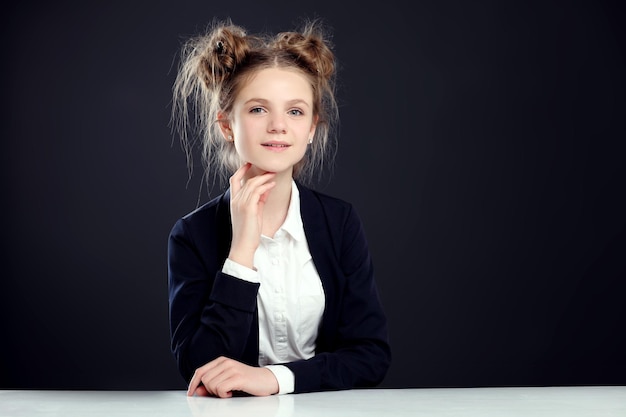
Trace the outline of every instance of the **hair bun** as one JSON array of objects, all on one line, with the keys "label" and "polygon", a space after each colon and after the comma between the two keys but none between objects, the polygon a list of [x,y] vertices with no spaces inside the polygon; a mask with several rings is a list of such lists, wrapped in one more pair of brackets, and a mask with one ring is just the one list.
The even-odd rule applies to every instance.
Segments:
[{"label": "hair bun", "polygon": [[321,28],[309,23],[301,33],[297,32],[284,32],[280,33],[276,36],[274,44],[277,49],[281,49],[293,55],[313,74],[328,79],[334,76],[335,71],[334,56],[329,47],[328,42],[324,37]]},{"label": "hair bun", "polygon": [[202,54],[199,70],[206,87],[211,88],[222,83],[234,70],[236,66],[245,60],[248,55],[250,50],[250,46],[244,29],[238,26],[232,25],[225,25],[214,29],[208,38],[208,44]]}]

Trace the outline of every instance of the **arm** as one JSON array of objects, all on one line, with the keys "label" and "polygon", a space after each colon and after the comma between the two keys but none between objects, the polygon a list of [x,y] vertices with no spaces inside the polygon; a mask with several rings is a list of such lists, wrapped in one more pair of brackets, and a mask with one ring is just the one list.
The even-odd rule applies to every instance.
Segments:
[{"label": "arm", "polygon": [[170,313],[172,336],[172,349],[177,358],[181,373],[190,381],[188,394],[209,394],[228,398],[236,389],[255,395],[269,395],[279,391],[278,382],[271,370],[258,368],[258,336],[256,302],[259,284],[241,279],[217,270],[224,261],[223,248],[230,245],[229,258],[240,262],[249,268],[253,268],[253,257],[260,238],[262,210],[268,192],[275,184],[269,180],[275,175],[270,173],[251,178],[242,186],[242,178],[249,168],[248,163],[231,177],[231,199],[232,233],[219,233],[228,223],[228,219],[208,216],[202,217],[205,221],[188,228],[186,219],[181,219],[171,231],[169,243]]},{"label": "arm", "polygon": [[[181,219],[175,225],[170,234],[168,246],[169,294],[170,318],[172,349],[182,375],[188,382],[195,370],[208,362],[221,356],[225,356],[243,360],[253,323],[256,325],[255,317],[256,299],[259,284],[244,281],[222,273],[218,269],[219,262],[215,253],[211,254],[215,259],[201,257],[199,253],[211,249],[203,245],[199,247],[194,243],[192,231],[188,229],[185,219]],[[206,262],[211,262],[215,264],[212,268]]]}]

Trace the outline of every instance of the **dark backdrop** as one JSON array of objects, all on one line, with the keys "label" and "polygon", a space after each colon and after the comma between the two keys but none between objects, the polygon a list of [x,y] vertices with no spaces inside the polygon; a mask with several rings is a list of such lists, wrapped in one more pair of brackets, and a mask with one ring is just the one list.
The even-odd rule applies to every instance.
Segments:
[{"label": "dark backdrop", "polygon": [[2,21],[2,247],[0,385],[5,388],[168,389],[184,387],[169,350],[167,306],[166,246],[168,233],[175,220],[208,199],[198,168],[189,182],[184,155],[169,128],[170,96],[179,45],[188,36],[200,32],[213,17],[228,17],[253,31],[290,29],[303,17],[323,17],[332,28],[340,67],[339,95],[342,119],[339,152],[334,173],[316,188],[354,203],[366,226],[381,294],[389,319],[394,360],[383,387],[626,384],[625,306],[626,294],[626,158],[625,17],[615,2],[585,1],[389,1],[346,5],[337,1],[287,2],[233,1],[109,1],[103,2],[16,2],[4,6]]}]

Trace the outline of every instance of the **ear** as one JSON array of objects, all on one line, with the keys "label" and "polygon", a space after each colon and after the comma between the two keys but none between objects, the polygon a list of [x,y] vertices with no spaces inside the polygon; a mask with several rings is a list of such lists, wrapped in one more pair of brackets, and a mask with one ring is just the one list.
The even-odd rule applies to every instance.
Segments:
[{"label": "ear", "polygon": [[309,136],[310,138],[314,137],[318,121],[319,121],[319,116],[317,115],[313,117],[313,119],[311,127]]},{"label": "ear", "polygon": [[218,116],[218,121],[217,121],[221,132],[225,140],[226,140],[233,135],[230,121],[225,113],[219,111]]}]

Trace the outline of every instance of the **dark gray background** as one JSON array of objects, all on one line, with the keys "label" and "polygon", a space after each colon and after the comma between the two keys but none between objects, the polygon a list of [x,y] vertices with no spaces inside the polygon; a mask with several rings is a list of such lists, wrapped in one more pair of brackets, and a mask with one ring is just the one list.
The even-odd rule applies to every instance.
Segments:
[{"label": "dark gray background", "polygon": [[624,17],[616,2],[582,1],[389,1],[346,5],[340,1],[266,2],[245,0],[228,2],[195,1],[17,2],[5,7],[2,19],[2,246],[0,385],[5,388],[160,389],[184,388],[169,350],[166,261],[167,235],[175,220],[208,199],[198,168],[189,184],[184,155],[169,129],[170,97],[179,46],[184,39],[202,30],[213,17],[230,17],[253,32],[289,30],[303,17],[322,17],[332,27],[339,64],[341,123],[339,154],[332,177],[316,188],[354,203],[367,229],[382,298],[389,319],[394,359],[384,387],[626,384],[625,336],[626,262],[625,136],[626,124]]}]

